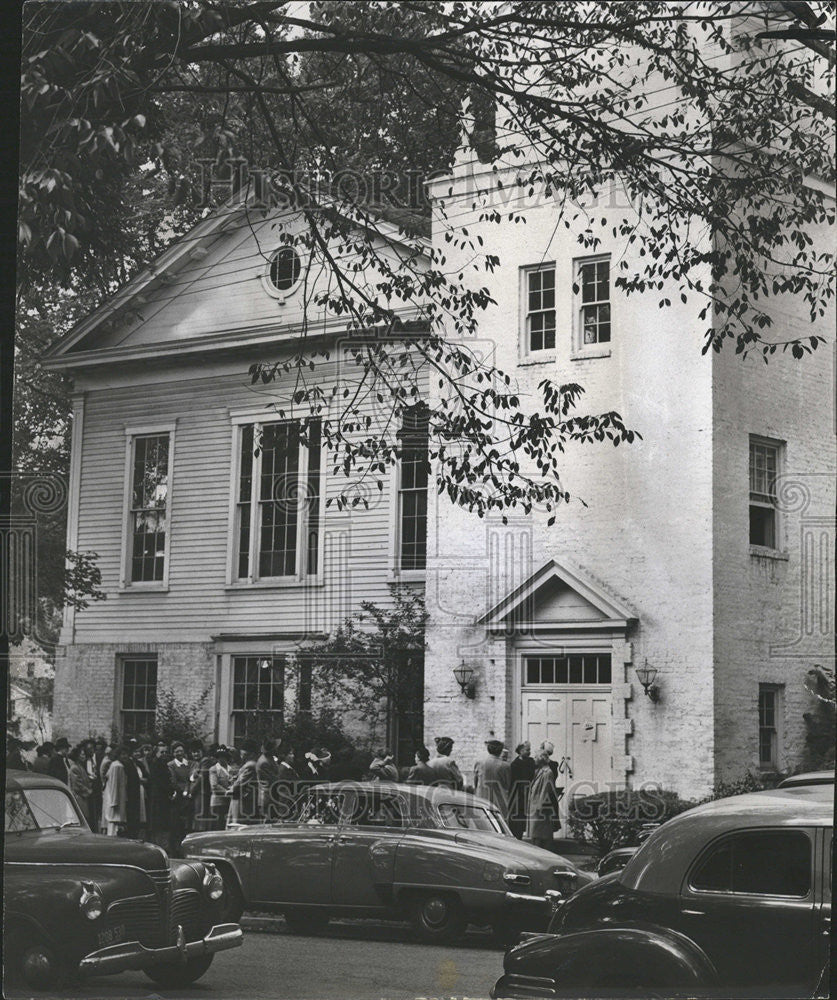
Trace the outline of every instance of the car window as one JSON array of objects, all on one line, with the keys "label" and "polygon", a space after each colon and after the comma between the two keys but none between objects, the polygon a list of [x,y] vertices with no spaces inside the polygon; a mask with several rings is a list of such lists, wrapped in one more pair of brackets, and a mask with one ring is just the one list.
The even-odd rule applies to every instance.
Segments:
[{"label": "car window", "polygon": [[35,818],[27,803],[22,791],[15,790],[5,792],[5,833],[20,832],[38,829]]},{"label": "car window", "polygon": [[24,793],[30,809],[39,828],[51,828],[67,826],[85,826],[84,822],[79,815],[73,801],[67,793],[58,788],[27,788]]},{"label": "car window", "polygon": [[302,800],[297,820],[298,822],[313,825],[334,825],[338,824],[345,795],[333,792],[316,792],[305,796]]},{"label": "car window", "polygon": [[803,831],[760,831],[735,834],[718,843],[694,868],[689,881],[691,888],[702,891],[793,897],[799,898],[807,896],[811,886],[811,841]]},{"label": "car window", "polygon": [[443,803],[439,803],[439,810],[445,828],[483,830],[496,833],[504,832],[489,810],[477,805],[458,803]]},{"label": "car window", "polygon": [[394,795],[383,795],[376,792],[362,793],[358,792],[352,813],[348,820],[351,825],[396,828],[401,828],[408,825],[406,818],[406,811],[399,797]]}]

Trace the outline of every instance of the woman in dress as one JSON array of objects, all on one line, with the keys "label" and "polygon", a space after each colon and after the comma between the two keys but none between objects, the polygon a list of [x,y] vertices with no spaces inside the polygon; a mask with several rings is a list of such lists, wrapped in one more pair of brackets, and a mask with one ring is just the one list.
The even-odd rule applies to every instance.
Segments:
[{"label": "woman in dress", "polygon": [[529,792],[527,834],[534,845],[550,850],[553,848],[553,833],[560,828],[559,811],[560,796],[556,788],[550,764],[550,754],[542,748],[535,759],[535,774]]},{"label": "woman in dress", "polygon": [[228,794],[232,784],[232,776],[229,766],[230,755],[226,747],[219,747],[215,754],[215,762],[209,767],[210,799],[210,806],[213,817],[213,825],[216,830],[224,830],[231,800]]},{"label": "woman in dress", "polygon": [[107,774],[103,797],[102,822],[104,832],[110,836],[124,836],[127,829],[128,817],[128,793],[126,771],[124,763],[128,756],[128,748],[119,746],[116,750],[107,770]]}]

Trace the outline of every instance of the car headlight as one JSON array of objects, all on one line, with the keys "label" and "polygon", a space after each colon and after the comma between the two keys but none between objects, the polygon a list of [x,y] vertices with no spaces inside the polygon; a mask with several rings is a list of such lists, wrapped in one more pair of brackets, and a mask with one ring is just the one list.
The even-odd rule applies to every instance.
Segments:
[{"label": "car headlight", "polygon": [[217,901],[222,897],[224,890],[224,884],[221,876],[214,865],[204,862],[205,872],[203,882],[203,886],[206,893],[210,900]]},{"label": "car headlight", "polygon": [[93,882],[82,882],[82,892],[79,903],[79,908],[86,918],[92,921],[100,918],[104,912],[104,902],[99,889]]}]

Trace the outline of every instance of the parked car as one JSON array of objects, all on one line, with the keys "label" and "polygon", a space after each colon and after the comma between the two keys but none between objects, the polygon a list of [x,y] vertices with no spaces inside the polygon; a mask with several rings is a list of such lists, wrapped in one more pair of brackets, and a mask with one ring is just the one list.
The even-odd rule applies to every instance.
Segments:
[{"label": "parked car", "polygon": [[547,934],[528,936],[505,955],[504,972],[490,995],[497,1000],[588,995],[628,995],[673,994],[729,996],[811,996],[828,985],[830,930],[833,787],[807,786],[753,793],[715,801],[687,811],[667,821],[640,847],[622,870],[581,889],[557,909]]},{"label": "parked car", "polygon": [[562,857],[515,839],[495,806],[473,795],[444,788],[403,784],[342,782],[311,787],[301,795],[289,821],[190,835],[183,843],[187,856],[214,863],[226,882],[229,919],[237,919],[244,908],[282,911],[292,929],[309,933],[323,928],[334,915],[374,915],[399,918],[409,915],[421,939],[447,942],[461,935],[469,922],[493,926],[500,936],[513,935],[520,926],[547,927],[551,898],[566,894],[593,879]]},{"label": "parked car", "polygon": [[641,845],[659,826],[658,822],[643,823],[637,835],[638,844],[632,845],[627,845],[615,848],[610,851],[602,857],[597,866],[597,875],[601,877],[612,872],[622,870]]},{"label": "parked car", "polygon": [[785,778],[776,787],[783,788],[797,787],[809,785],[834,785],[835,781],[835,772],[832,770],[828,771],[806,772],[789,776]]},{"label": "parked car", "polygon": [[140,968],[155,982],[168,987],[186,986],[206,973],[216,952],[241,945],[243,933],[237,923],[220,921],[224,883],[211,863],[169,861],[163,850],[149,843],[92,834],[67,786],[48,776],[21,771],[7,771],[5,789],[4,926],[4,968],[7,977],[22,976],[31,987],[46,988],[70,974],[106,974]]}]

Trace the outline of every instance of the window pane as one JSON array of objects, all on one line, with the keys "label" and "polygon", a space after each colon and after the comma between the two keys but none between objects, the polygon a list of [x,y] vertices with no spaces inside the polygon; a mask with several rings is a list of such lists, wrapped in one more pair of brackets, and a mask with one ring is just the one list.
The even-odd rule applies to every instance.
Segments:
[{"label": "window pane", "polygon": [[749,537],[749,544],[772,548],[776,548],[775,533],[775,512],[774,508],[757,505],[751,505],[749,509],[749,522],[750,526]]},{"label": "window pane", "polygon": [[734,856],[733,887],[735,892],[768,895],[804,897],[811,887],[811,844],[808,836],[799,831],[785,832],[746,833],[734,838]]},{"label": "window pane", "polygon": [[160,581],[164,579],[167,498],[168,490],[168,463],[169,441],[168,435],[154,435],[135,438],[132,492],[131,532],[131,580],[135,582]]},{"label": "window pane", "polygon": [[319,524],[321,496],[320,476],[321,454],[321,421],[315,420],[308,424],[308,471],[307,484],[308,526],[306,560],[306,571],[309,575],[317,573],[319,554]]},{"label": "window pane", "polygon": [[693,888],[710,891],[732,891],[732,842],[728,840],[713,850],[693,875],[690,883]]},{"label": "window pane", "polygon": [[400,540],[400,568],[406,570],[418,570],[426,568],[428,489],[429,414],[428,408],[423,403],[405,410],[399,435],[401,446],[400,457],[399,520]]}]

